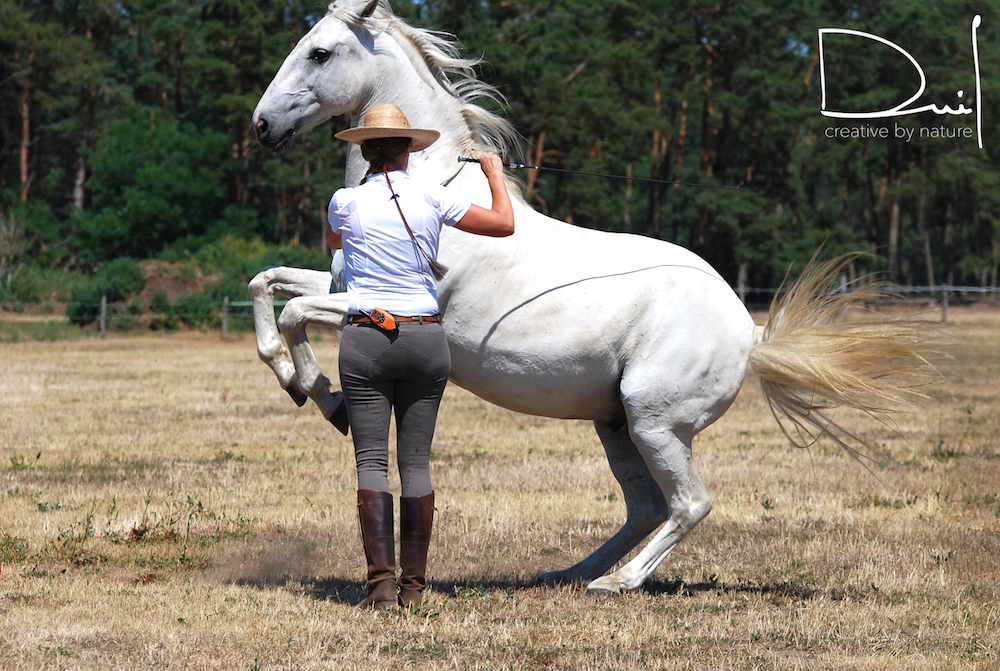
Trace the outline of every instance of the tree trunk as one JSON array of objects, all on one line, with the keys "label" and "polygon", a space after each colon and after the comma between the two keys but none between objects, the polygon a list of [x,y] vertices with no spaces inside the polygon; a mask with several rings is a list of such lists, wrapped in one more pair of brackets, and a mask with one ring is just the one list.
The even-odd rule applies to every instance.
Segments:
[{"label": "tree trunk", "polygon": [[[541,166],[546,138],[546,130],[542,129],[539,134],[535,149],[533,154],[529,143],[527,155],[528,161],[530,165]],[[533,193],[539,170],[529,170],[528,172],[525,193],[526,197]]]},{"label": "tree trunk", "polygon": [[[686,142],[689,102],[688,95],[690,79],[686,79],[684,84],[680,106],[680,120],[677,138],[677,150],[676,165],[679,170],[683,168],[684,154]],[[673,232],[672,239],[676,242],[678,238],[678,222],[676,216],[673,223]],[[675,184],[673,187],[674,194],[676,199],[679,189],[679,185]],[[657,227],[657,237],[659,237],[659,224]],[[688,67],[693,68],[691,63]]]},{"label": "tree trunk", "polygon": [[862,238],[869,246],[873,250],[875,246],[875,213],[876,207],[871,169],[868,164],[870,155],[870,142],[866,140],[863,151],[863,157],[864,173],[862,195]]},{"label": "tree trunk", "polygon": [[846,230],[851,230],[851,224],[850,197],[848,182],[848,167],[845,162],[843,166],[843,175],[841,192],[842,214],[842,220]]},{"label": "tree trunk", "polygon": [[[677,144],[677,154],[676,163],[679,168],[683,166],[687,129],[689,101],[688,100],[688,86],[689,82],[686,81],[683,91],[683,95],[681,103],[681,113]],[[677,190],[679,185],[673,186]]]},{"label": "tree trunk", "polygon": [[954,283],[955,268],[957,264],[957,250],[955,249],[956,229],[954,206],[950,197],[946,203],[945,218],[944,239],[941,251],[941,256],[944,263],[945,273],[949,285]]},{"label": "tree trunk", "polygon": [[879,186],[878,197],[873,208],[872,216],[873,224],[872,235],[872,248],[877,249],[883,239],[881,237],[883,231],[880,227],[879,222],[879,213],[885,209],[886,200],[888,188],[888,165],[886,165],[883,174],[879,181]]},{"label": "tree trunk", "polygon": [[997,296],[996,292],[997,288],[998,272],[998,266],[1000,266],[1000,253],[999,253],[997,240],[992,240],[992,253],[990,278],[991,298],[992,301],[996,301]]},{"label": "tree trunk", "polygon": [[696,244],[699,246],[704,246],[706,242],[706,237],[708,214],[706,213],[700,217],[697,228]]},{"label": "tree trunk", "polygon": [[629,148],[628,161],[626,167],[626,185],[622,219],[624,232],[629,232],[631,228],[631,214],[630,209],[632,197],[633,184],[632,180],[633,172],[633,162],[634,136],[630,135],[629,140]]},{"label": "tree trunk", "polygon": [[712,69],[713,59],[710,51],[705,64],[706,72],[703,93],[703,100],[700,157],[699,163],[701,172],[711,176],[713,172],[713,167],[709,162],[712,131],[712,124],[711,120],[714,112],[714,98],[712,86]]},{"label": "tree trunk", "polygon": [[[661,158],[660,149],[660,137],[659,122],[654,127],[652,136],[651,157],[650,173],[651,177],[655,178],[660,165]],[[661,80],[657,77],[654,84],[654,112],[657,122],[661,120],[662,99]]]},{"label": "tree trunk", "polygon": [[307,159],[304,163],[303,172],[304,184],[300,208],[299,224],[297,227],[295,236],[296,244],[299,245],[300,234],[301,230],[305,228],[312,212],[312,206],[311,189],[309,182],[311,175],[311,170],[310,163]]},{"label": "tree trunk", "polygon": [[[661,137],[659,125],[661,123],[662,93],[660,76],[655,79],[654,90],[654,111],[656,122],[653,130],[650,163],[650,178],[656,179],[663,161],[663,155],[661,151]],[[660,202],[659,197],[660,189],[655,185],[651,185],[649,189],[649,210],[650,214],[648,234],[654,237],[658,237],[660,222]]]},{"label": "tree trunk", "polygon": [[[814,48],[812,58],[806,74],[803,78],[799,96],[796,107],[800,108],[805,104],[806,100],[816,68],[819,62],[819,50]],[[800,137],[800,125],[797,121],[793,127],[790,137],[789,146],[790,152]]]},{"label": "tree trunk", "polygon": [[27,72],[23,86],[21,111],[22,131],[20,150],[20,183],[21,187],[20,198],[22,203],[27,201],[30,187],[29,154],[31,139],[31,113],[30,102],[32,87],[32,72],[34,57],[34,52],[29,52],[27,59]]},{"label": "tree trunk", "polygon": [[746,305],[746,299],[748,275],[748,269],[749,263],[746,261],[740,261],[738,268],[737,291],[741,301]]},{"label": "tree trunk", "polygon": [[900,230],[900,207],[898,199],[893,198],[890,210],[890,222],[888,246],[888,280],[895,283],[898,270],[898,253]]},{"label": "tree trunk", "polygon": [[136,79],[140,79],[142,77],[143,65],[142,34],[142,26],[141,22],[137,21],[136,24],[135,36],[136,40]]},{"label": "tree trunk", "polygon": [[73,196],[73,200],[74,204],[78,210],[83,211],[85,203],[86,162],[82,154],[82,150],[85,149],[85,144],[81,144],[81,153],[76,162],[76,173],[74,181]]},{"label": "tree trunk", "polygon": [[929,233],[926,220],[926,189],[921,189],[918,201],[917,223],[918,231],[918,238],[922,242],[924,259],[926,271],[926,280],[929,287],[933,287],[935,282],[933,263],[933,258],[930,241]]},{"label": "tree trunk", "polygon": [[178,37],[177,50],[176,48],[177,70],[175,84],[175,109],[178,116],[183,117],[185,110],[183,99],[183,67],[186,50],[186,33],[180,33]]}]

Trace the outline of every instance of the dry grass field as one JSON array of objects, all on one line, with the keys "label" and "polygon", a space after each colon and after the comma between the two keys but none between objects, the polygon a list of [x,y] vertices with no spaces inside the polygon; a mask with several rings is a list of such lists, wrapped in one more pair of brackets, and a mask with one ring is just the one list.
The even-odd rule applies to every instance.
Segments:
[{"label": "dry grass field", "polygon": [[[379,614],[352,607],[363,595],[363,555],[357,530],[352,448],[312,407],[296,408],[256,356],[252,335],[189,334],[0,344],[0,559],[0,669],[768,669],[996,669],[1000,661],[1000,309],[952,307],[954,353],[923,412],[898,417],[899,437],[865,417],[837,416],[885,451],[869,472],[838,450],[819,444],[806,451],[789,446],[750,378],[730,412],[695,440],[695,459],[716,504],[712,513],[662,565],[641,591],[603,600],[576,589],[535,587],[533,577],[583,558],[617,529],[625,516],[621,495],[590,424],[518,415],[490,405],[453,386],[445,393],[432,464],[438,507],[427,603],[414,613]],[[334,378],[338,339],[325,334],[315,349]]]}]

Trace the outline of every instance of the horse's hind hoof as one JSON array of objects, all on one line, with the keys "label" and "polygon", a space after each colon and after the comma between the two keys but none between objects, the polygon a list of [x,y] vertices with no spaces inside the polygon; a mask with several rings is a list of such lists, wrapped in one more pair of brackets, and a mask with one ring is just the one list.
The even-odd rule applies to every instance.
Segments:
[{"label": "horse's hind hoof", "polygon": [[572,576],[563,571],[553,571],[538,575],[535,579],[535,586],[556,587],[566,586],[579,587],[583,585],[585,581],[581,578]]},{"label": "horse's hind hoof", "polygon": [[299,408],[301,407],[308,401],[308,397],[295,386],[284,389]]},{"label": "horse's hind hoof", "polygon": [[329,420],[342,434],[346,436],[349,428],[349,424],[346,401],[341,391],[335,391],[332,394],[337,403],[337,405],[330,417]]}]

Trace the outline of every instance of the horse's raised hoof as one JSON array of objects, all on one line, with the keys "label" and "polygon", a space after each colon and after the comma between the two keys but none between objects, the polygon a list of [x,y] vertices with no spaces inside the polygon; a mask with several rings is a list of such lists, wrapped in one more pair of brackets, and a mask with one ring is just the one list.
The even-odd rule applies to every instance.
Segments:
[{"label": "horse's raised hoof", "polygon": [[307,396],[297,388],[297,387],[294,383],[285,390],[296,404],[298,407],[302,407],[308,400]]},{"label": "horse's raised hoof", "polygon": [[341,391],[336,391],[331,393],[337,404],[329,420],[345,437],[348,433],[349,425],[346,402]]}]

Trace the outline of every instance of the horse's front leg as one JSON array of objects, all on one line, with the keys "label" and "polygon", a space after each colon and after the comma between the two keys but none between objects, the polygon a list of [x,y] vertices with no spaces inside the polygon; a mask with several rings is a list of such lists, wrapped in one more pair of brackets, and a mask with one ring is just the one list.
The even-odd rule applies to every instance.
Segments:
[{"label": "horse's front leg", "polygon": [[278,322],[287,342],[296,373],[299,389],[315,402],[327,420],[331,421],[343,433],[347,434],[347,417],[342,393],[330,391],[330,379],[321,372],[306,333],[306,327],[310,324],[320,324],[340,329],[346,324],[348,316],[348,301],[345,293],[322,296],[306,296],[291,299],[280,314]]},{"label": "horse's front leg", "polygon": [[280,337],[274,315],[274,293],[291,296],[318,295],[328,294],[330,289],[330,274],[325,272],[284,267],[271,267],[262,271],[250,281],[248,288],[253,301],[253,309],[258,355],[274,372],[281,386],[300,407],[306,402],[307,397],[299,388],[294,364]]}]

